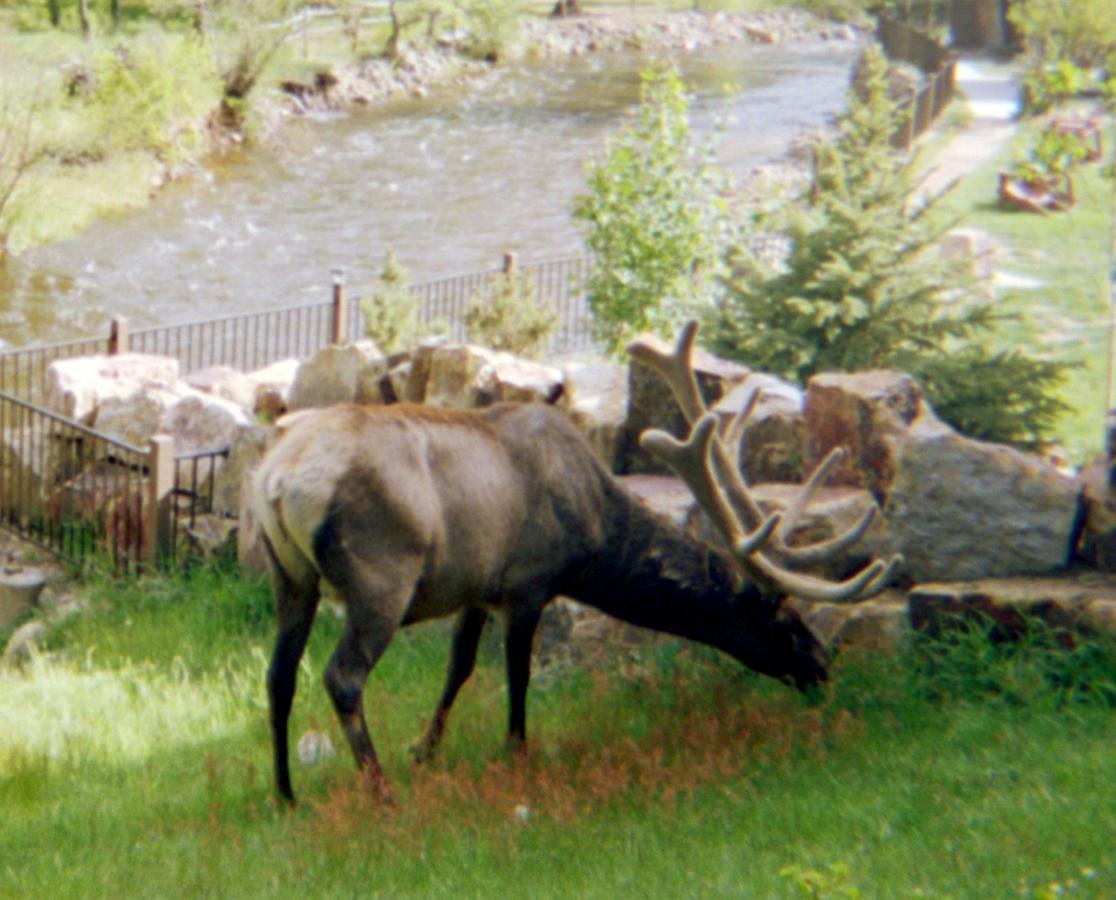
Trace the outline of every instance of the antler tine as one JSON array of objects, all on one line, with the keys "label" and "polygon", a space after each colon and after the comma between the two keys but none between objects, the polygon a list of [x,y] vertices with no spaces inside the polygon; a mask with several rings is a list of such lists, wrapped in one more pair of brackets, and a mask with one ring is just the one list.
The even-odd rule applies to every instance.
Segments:
[{"label": "antler tine", "polygon": [[745,558],[755,553],[775,529],[779,521],[779,514],[761,518],[759,526],[751,532],[745,531],[712,472],[710,454],[721,444],[716,438],[717,418],[713,413],[705,413],[693,428],[687,440],[681,442],[665,431],[653,429],[644,432],[640,438],[641,445],[669,465],[687,484],[701,508],[707,512],[734,553]]},{"label": "antler tine", "polygon": [[663,377],[672,391],[688,423],[693,425],[706,411],[692,366],[692,354],[698,328],[697,320],[689,319],[683,327],[672,352],[666,353],[642,339],[637,339],[628,345],[627,350],[632,357],[651,367]]}]

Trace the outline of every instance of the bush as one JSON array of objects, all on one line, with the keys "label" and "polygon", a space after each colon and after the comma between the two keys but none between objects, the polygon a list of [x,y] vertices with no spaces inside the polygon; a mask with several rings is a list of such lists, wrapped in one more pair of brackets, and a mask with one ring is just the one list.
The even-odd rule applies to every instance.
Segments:
[{"label": "bush", "polygon": [[558,321],[555,312],[538,304],[533,287],[527,277],[508,272],[500,276],[493,287],[489,297],[474,297],[465,315],[464,321],[471,341],[493,349],[536,358],[546,347]]},{"label": "bush", "polygon": [[1116,0],[1015,0],[1009,7],[1009,20],[1039,65],[1064,59],[1084,69],[1109,64],[1116,55]]},{"label": "bush", "polygon": [[372,294],[360,301],[360,308],[364,318],[364,334],[373,340],[382,352],[389,354],[411,348],[418,342],[423,330],[418,318],[418,301],[408,286],[408,273],[398,262],[393,249],[389,248]]},{"label": "bush", "polygon": [[642,100],[637,121],[611,142],[605,160],[588,166],[588,192],[575,200],[574,216],[586,225],[586,244],[596,259],[588,290],[596,335],[610,353],[619,355],[630,338],[647,329],[665,336],[673,333],[681,320],[693,314],[718,269],[718,236],[725,221],[718,181],[708,163],[708,152],[700,153],[691,142],[687,104],[681,79],[674,69],[661,74],[643,73]]},{"label": "bush", "polygon": [[220,103],[220,86],[204,48],[197,40],[189,37],[175,37],[102,54],[93,62],[93,88],[88,101],[100,118],[103,139],[109,148],[116,150],[149,150],[168,163],[193,156],[206,142],[206,129],[211,115]]},{"label": "bush", "polygon": [[834,139],[817,143],[812,187],[798,204],[786,204],[755,224],[788,237],[791,248],[782,265],[773,265],[740,245],[729,252],[731,272],[713,319],[713,350],[754,367],[803,382],[816,372],[893,368],[918,377],[939,414],[958,430],[987,439],[1029,445],[1043,441],[1062,405],[1049,396],[1065,370],[1060,364],[1036,360],[1021,351],[994,353],[975,340],[990,336],[999,316],[962,260],[944,260],[936,247],[951,225],[930,206],[911,206],[915,162],[898,157],[889,145],[899,117],[895,104],[887,96],[886,63],[879,49],[868,50],[864,98],[850,92],[848,109]]}]

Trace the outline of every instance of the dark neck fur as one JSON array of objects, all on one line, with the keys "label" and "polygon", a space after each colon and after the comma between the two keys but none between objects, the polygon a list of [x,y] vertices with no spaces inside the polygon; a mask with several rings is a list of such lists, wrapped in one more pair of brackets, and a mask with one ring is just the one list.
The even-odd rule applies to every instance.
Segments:
[{"label": "dark neck fur", "polygon": [[726,641],[736,630],[731,625],[739,574],[727,554],[686,536],[679,528],[653,513],[618,486],[611,486],[617,495],[612,499],[615,512],[601,549],[563,588],[563,592],[608,614],[629,623],[686,637],[732,652]]}]

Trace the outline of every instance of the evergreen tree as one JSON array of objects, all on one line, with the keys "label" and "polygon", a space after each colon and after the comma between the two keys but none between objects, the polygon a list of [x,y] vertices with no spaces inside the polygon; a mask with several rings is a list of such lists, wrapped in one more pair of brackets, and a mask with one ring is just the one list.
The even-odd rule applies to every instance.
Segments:
[{"label": "evergreen tree", "polygon": [[[887,62],[878,47],[867,49],[835,136],[815,144],[812,184],[799,203],[782,207],[756,223],[758,228],[784,235],[790,244],[786,258],[774,264],[738,244],[728,252],[730,272],[714,317],[712,345],[715,352],[804,383],[815,372],[888,368],[906,371],[920,379],[939,415],[963,431],[984,438],[1030,445],[1042,441],[1062,406],[1048,395],[1061,376],[1061,366],[1032,359],[1021,352],[993,353],[977,341],[989,338],[997,314],[964,260],[943,259],[935,248],[953,223],[938,214],[933,202],[913,203],[915,163],[896,154],[890,143],[900,118],[896,106],[887,96]],[[1000,393],[1010,384],[1013,399],[1002,407]]]}]

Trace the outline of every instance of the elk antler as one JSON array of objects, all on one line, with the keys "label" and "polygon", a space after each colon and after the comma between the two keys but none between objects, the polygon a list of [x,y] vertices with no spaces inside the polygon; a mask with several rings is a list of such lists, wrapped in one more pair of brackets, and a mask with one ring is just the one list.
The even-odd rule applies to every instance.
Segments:
[{"label": "elk antler", "polygon": [[690,437],[682,443],[661,430],[651,429],[641,436],[641,445],[670,465],[689,486],[700,506],[705,509],[743,567],[762,583],[806,599],[832,601],[863,599],[881,591],[889,581],[901,559],[897,556],[886,564],[878,559],[844,582],[833,582],[792,571],[768,557],[762,549],[765,545],[788,565],[817,565],[860,539],[873,519],[876,507],[870,507],[853,526],[835,537],[803,546],[790,546],[787,541],[814,495],[843,456],[843,449],[835,448],[815,469],[784,514],[765,516],[746,484],[736,462],[744,430],[759,395],[758,389],[742,411],[722,425],[716,415],[708,412],[700,394],[692,363],[692,353],[698,325],[693,319],[685,324],[672,353],[666,353],[639,339],[628,347],[631,356],[655,369],[666,380],[691,427]]}]

